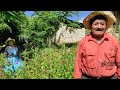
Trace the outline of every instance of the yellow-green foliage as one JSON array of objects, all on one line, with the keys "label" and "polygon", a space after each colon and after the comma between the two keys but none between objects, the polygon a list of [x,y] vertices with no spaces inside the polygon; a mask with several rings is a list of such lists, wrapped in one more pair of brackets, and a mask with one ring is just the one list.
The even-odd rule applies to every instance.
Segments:
[{"label": "yellow-green foliage", "polygon": [[[23,55],[24,59],[24,64],[25,66],[20,69],[15,73],[10,73],[12,72],[4,73],[3,71],[4,76],[0,76],[0,78],[5,79],[72,79],[73,72],[73,68],[75,56],[75,54],[77,46],[75,45],[70,48],[66,47],[65,46],[64,44],[61,48],[52,47],[41,49],[37,48],[33,49],[31,49],[31,52],[33,52],[31,58],[27,57],[29,56],[27,51],[22,52],[21,54],[22,56],[22,53],[24,53]],[[2,53],[1,55],[3,56]],[[4,59],[3,57],[2,59]]]}]

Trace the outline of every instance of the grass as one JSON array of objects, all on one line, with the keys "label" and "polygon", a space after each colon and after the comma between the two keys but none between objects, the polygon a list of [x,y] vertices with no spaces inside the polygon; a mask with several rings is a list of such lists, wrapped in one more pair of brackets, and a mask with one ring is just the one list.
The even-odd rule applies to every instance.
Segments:
[{"label": "grass", "polygon": [[[48,48],[38,49],[40,48],[31,49],[32,54],[30,55],[28,54],[31,54],[27,51],[23,51],[21,54],[22,57],[25,57],[23,58],[24,66],[25,67],[23,67],[16,72],[16,73],[9,72],[5,73],[4,72],[0,73],[5,75],[4,76],[0,76],[1,79],[72,79],[73,71],[73,67],[75,56],[76,49],[77,45],[73,45],[72,47],[68,47],[64,45],[58,48],[54,46]],[[2,60],[0,61],[2,61],[1,64],[3,68],[3,64],[5,59],[3,54],[0,54],[0,56]]]}]

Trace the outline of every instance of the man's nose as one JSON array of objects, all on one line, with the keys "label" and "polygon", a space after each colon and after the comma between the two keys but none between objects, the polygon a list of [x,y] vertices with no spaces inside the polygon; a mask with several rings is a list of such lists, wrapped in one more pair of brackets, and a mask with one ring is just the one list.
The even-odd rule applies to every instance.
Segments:
[{"label": "man's nose", "polygon": [[98,24],[97,28],[101,28],[102,27],[101,24]]}]

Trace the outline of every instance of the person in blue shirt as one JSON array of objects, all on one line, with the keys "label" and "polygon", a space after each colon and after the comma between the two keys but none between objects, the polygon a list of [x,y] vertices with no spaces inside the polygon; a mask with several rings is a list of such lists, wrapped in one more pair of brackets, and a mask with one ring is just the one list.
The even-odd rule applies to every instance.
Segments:
[{"label": "person in blue shirt", "polygon": [[6,43],[7,46],[6,47],[4,51],[4,53],[6,60],[4,64],[4,71],[7,72],[9,70],[13,72],[15,72],[21,65],[22,67],[22,61],[19,56],[19,49],[15,44],[14,46],[15,42],[15,39],[8,38],[5,43]]}]

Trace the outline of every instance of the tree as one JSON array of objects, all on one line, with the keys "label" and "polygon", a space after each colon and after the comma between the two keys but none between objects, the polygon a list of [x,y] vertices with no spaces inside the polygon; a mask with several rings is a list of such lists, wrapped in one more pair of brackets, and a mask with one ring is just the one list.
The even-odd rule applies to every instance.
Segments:
[{"label": "tree", "polygon": [[66,17],[67,17],[73,14],[73,12],[71,11],[65,11],[67,12],[59,11],[35,11],[34,15],[30,16],[32,17],[27,17],[27,19],[25,23],[23,24],[21,24],[21,34],[19,36],[20,38],[25,40],[29,42],[29,47],[41,47],[49,45],[49,41],[50,41],[52,36],[56,33],[59,28],[61,22],[63,22],[67,24],[68,24],[69,27],[71,22],[71,26],[79,27],[77,26],[79,26],[78,23],[76,24],[71,21],[66,19]]},{"label": "tree", "polygon": [[18,33],[20,28],[19,27],[20,24],[24,23],[25,19],[26,21],[26,15],[25,17],[24,11],[0,11],[0,38],[1,40],[0,45],[4,44],[5,40],[10,36],[11,36],[11,34],[15,36],[17,36],[16,33]]}]

